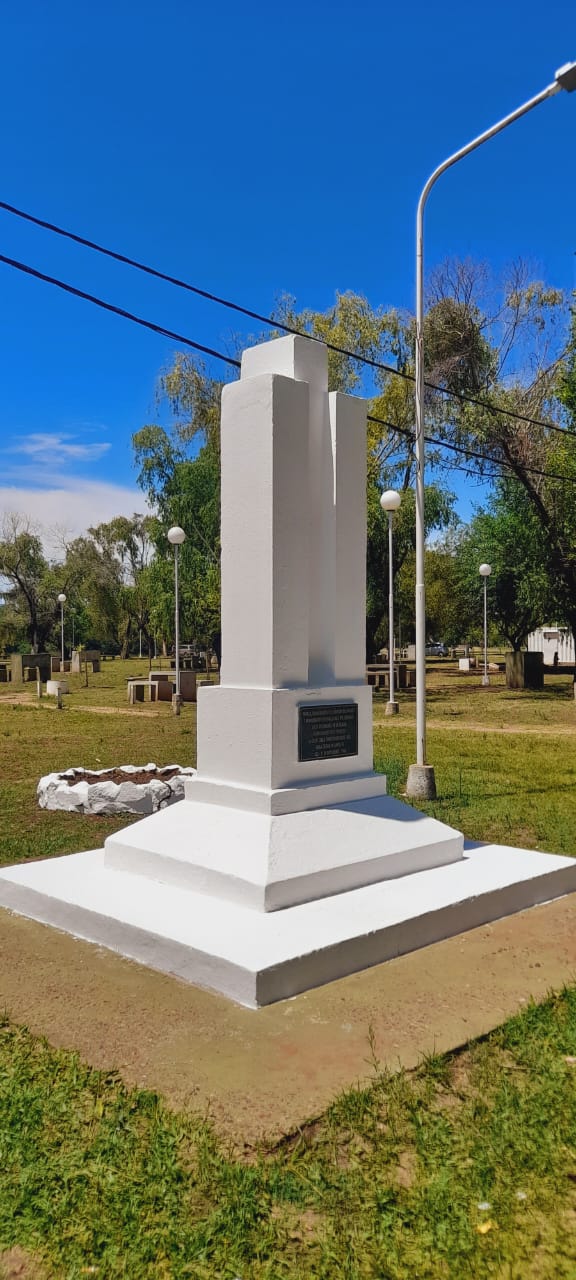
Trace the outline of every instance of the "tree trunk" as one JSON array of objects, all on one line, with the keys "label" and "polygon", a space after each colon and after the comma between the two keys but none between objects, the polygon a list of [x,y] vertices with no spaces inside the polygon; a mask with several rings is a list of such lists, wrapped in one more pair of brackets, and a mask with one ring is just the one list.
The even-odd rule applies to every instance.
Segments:
[{"label": "tree trunk", "polygon": [[37,654],[39,650],[38,639],[38,628],[36,616],[32,616],[28,631],[31,647],[31,651],[33,654]]}]

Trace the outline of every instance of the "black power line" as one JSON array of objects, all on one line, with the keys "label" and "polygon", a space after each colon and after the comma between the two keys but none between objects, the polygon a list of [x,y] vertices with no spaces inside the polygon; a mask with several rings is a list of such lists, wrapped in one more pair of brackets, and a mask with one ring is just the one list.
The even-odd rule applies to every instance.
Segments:
[{"label": "black power line", "polygon": [[56,278],[50,276],[28,265],[0,253],[0,261],[11,267],[28,275],[57,287],[67,293],[87,301],[107,311],[122,317],[160,335],[174,340],[202,353],[227,362],[231,365],[241,368],[241,361],[223,355],[217,351],[157,324],[142,318],[126,310],[92,295]]},{"label": "black power line", "polygon": [[[425,434],[424,438],[426,442],[464,455],[488,462],[495,466],[507,468],[516,474],[514,466],[505,459],[499,459],[469,447],[445,441],[437,437]],[[385,420],[368,414],[366,420],[385,427],[391,431],[415,441],[414,433],[407,429],[395,426]],[[561,475],[526,465],[522,468],[528,472],[546,478],[572,484],[576,483],[576,478]],[[469,468],[457,467],[455,469],[469,471]],[[491,480],[498,476],[490,476]]]},{"label": "black power line", "polygon": [[[0,209],[26,221],[108,257],[191,293],[197,296],[276,329],[326,345],[331,351],[363,364],[414,383],[414,374],[398,369],[391,365],[326,341],[320,337],[295,328],[271,317],[259,313],[233,301],[222,297],[146,264],[20,209],[0,200]],[[426,380],[425,387],[461,403],[469,403],[482,408],[495,415],[501,415],[565,435],[573,434],[564,428],[494,404],[483,399],[448,390],[440,385]]]},{"label": "black power line", "polygon": [[[146,319],[102,299],[19,261],[0,254],[0,262],[34,278],[50,284],[62,290],[68,294],[89,302],[106,311],[126,319],[163,337],[167,337],[236,368],[241,368],[241,362],[216,350]],[[498,466],[514,470],[510,463],[504,460],[499,460],[470,448],[443,441],[436,437],[424,435],[426,441],[454,452],[477,458]],[[413,432],[408,429],[399,427],[385,420],[368,414],[368,420],[413,441],[415,437]],[[566,483],[576,483],[572,478],[526,466],[525,470],[549,479],[554,479]]]}]

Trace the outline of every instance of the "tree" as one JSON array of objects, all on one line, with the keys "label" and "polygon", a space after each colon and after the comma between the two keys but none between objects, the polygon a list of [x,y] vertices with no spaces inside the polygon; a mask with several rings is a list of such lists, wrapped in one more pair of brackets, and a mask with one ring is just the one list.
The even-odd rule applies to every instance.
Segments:
[{"label": "tree", "polygon": [[146,571],[152,557],[158,522],[156,517],[134,514],[131,518],[120,516],[88,530],[90,537],[118,580],[117,611],[118,635],[122,656],[127,656],[136,634],[142,631],[150,654],[152,649],[152,636],[150,626],[151,597],[149,592]]},{"label": "tree", "polygon": [[[470,600],[463,596],[458,576],[454,545],[459,536],[459,529],[454,529],[443,540],[425,549],[426,615],[426,636],[428,642],[440,641],[451,647],[471,638],[477,616],[477,606],[475,598],[470,608]],[[402,623],[402,638],[414,637],[415,561],[415,552],[411,549],[398,574],[396,595],[398,616]]]},{"label": "tree", "polygon": [[[180,550],[181,608],[182,632],[203,647],[213,647],[220,629],[219,438],[210,427],[195,459],[185,457],[185,439],[171,438],[163,428],[149,425],[134,436],[135,457],[140,466],[138,481],[158,507],[159,516],[153,533],[156,558],[150,570],[155,586],[151,597],[153,601],[151,618],[153,633],[164,641],[173,637],[174,619],[174,584],[172,562],[173,552],[167,540],[167,531],[172,524],[183,526],[187,536]],[[200,434],[200,428],[189,423],[190,439]],[[218,393],[215,385],[211,393],[215,398]]]},{"label": "tree", "polygon": [[148,586],[147,569],[153,553],[153,542],[157,521],[155,517],[136,514],[130,518],[119,516],[110,521],[88,529],[86,534],[68,546],[65,566],[69,575],[76,582],[75,605],[82,610],[92,636],[97,637],[100,643],[117,649],[126,656],[140,629],[151,652],[152,634],[150,625],[151,595]]},{"label": "tree", "polygon": [[115,556],[106,555],[88,533],[72,541],[68,548],[66,562],[72,571],[76,585],[74,592],[69,594],[68,610],[74,610],[82,618],[82,624],[77,638],[84,641],[89,637],[98,640],[99,645],[117,653],[121,647],[122,585],[120,566]]},{"label": "tree", "polygon": [[555,616],[559,603],[554,591],[546,540],[541,526],[524,490],[515,480],[505,479],[497,482],[496,489],[487,509],[479,512],[464,532],[456,547],[456,592],[461,603],[464,616],[481,628],[483,598],[479,573],[479,564],[487,561],[493,568],[488,582],[490,620],[515,651],[521,648],[530,632],[549,616]]},{"label": "tree", "polygon": [[68,576],[61,567],[48,561],[44,554],[39,534],[26,518],[17,514],[13,514],[6,517],[3,523],[0,545],[0,573],[10,584],[4,594],[4,608],[8,610],[13,634],[17,636],[20,631],[25,636],[31,652],[36,653],[44,649],[59,615],[58,593],[67,589]]},{"label": "tree", "polygon": [[[460,394],[462,386],[476,392],[476,404],[427,393],[427,412],[439,434],[469,453],[469,466],[484,475],[514,478],[539,526],[543,542],[546,567],[562,617],[576,636],[576,421],[574,414],[576,391],[576,346],[574,317],[567,342],[569,312],[562,293],[532,279],[523,264],[518,264],[504,282],[494,305],[494,287],[471,264],[460,264],[458,271],[450,263],[436,274],[427,323],[432,334],[437,321],[442,330],[441,359],[432,340],[425,370],[428,381]],[[452,300],[461,323],[444,324],[446,300]],[[452,383],[453,369],[457,369],[457,384]],[[485,351],[479,365],[476,352]],[[488,342],[489,358],[481,343]]]},{"label": "tree", "polygon": [[[369,483],[368,496],[367,589],[367,619],[366,632],[367,660],[372,661],[378,649],[388,637],[388,521],[380,506],[381,484]],[[402,493],[402,504],[394,516],[394,534],[393,569],[398,588],[397,610],[403,638],[413,639],[415,627],[415,501],[414,490],[406,485]],[[455,495],[431,483],[425,489],[425,524],[427,533],[445,531],[458,523],[454,508]],[[438,635],[435,622],[430,618],[427,622],[427,634]]]}]

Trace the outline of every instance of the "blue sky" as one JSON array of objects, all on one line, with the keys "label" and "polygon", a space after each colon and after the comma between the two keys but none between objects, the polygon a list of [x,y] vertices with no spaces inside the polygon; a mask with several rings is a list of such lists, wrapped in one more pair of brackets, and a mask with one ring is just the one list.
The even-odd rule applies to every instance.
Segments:
[{"label": "blue sky", "polygon": [[[576,57],[576,9],[572,0],[498,0],[476,5],[416,0],[409,7],[373,0],[349,4],[301,0],[283,6],[264,3],[201,5],[190,0],[99,0],[98,5],[29,0],[3,8],[0,90],[2,109],[0,198],[266,313],[283,290],[294,294],[299,306],[327,307],[337,289],[364,292],[372,303],[412,307],[414,286],[414,215],[419,189],[437,162],[551,81],[557,66]],[[129,437],[155,416],[155,381],[175,345],[0,265],[0,508],[24,510],[41,520],[73,530],[143,505],[136,491]],[[552,285],[574,289],[576,95],[559,94],[444,176],[430,199],[427,221],[427,264],[455,255],[489,259],[497,269],[517,256],[527,257]],[[212,346],[227,349],[234,336],[252,330],[225,311],[90,254],[0,212],[0,251]],[[463,515],[479,494],[458,484]]]}]

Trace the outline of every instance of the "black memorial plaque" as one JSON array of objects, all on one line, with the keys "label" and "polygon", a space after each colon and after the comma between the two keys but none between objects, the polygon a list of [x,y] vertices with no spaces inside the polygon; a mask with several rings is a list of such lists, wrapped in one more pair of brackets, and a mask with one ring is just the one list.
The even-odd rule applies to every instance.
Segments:
[{"label": "black memorial plaque", "polygon": [[300,762],[358,755],[358,705],[354,703],[319,703],[299,706],[298,758]]}]

